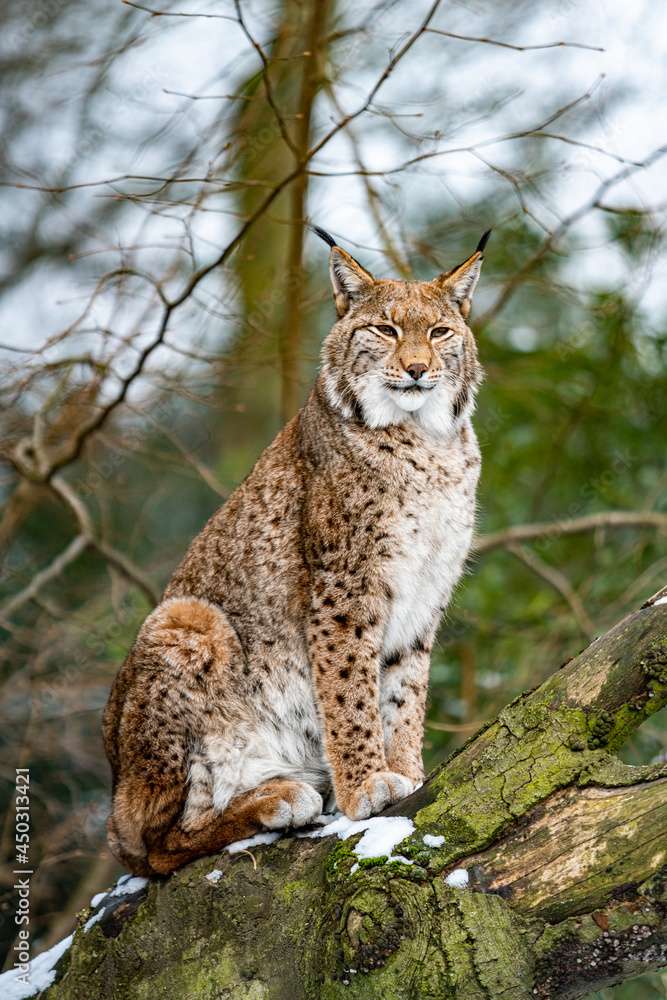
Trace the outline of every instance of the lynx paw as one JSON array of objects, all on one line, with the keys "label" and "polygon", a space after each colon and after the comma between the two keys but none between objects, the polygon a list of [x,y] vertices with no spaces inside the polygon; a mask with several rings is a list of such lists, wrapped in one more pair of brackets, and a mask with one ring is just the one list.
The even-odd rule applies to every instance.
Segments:
[{"label": "lynx paw", "polygon": [[344,811],[349,818],[356,820],[365,819],[380,812],[390,805],[401,800],[412,792],[416,786],[410,779],[401,774],[390,771],[382,771],[372,774],[362,782],[349,798],[345,805]]},{"label": "lynx paw", "polygon": [[323,812],[323,801],[321,795],[311,786],[304,782],[282,782],[273,789],[267,789],[267,793],[258,800],[257,818],[264,827],[270,830],[304,826],[314,821]]}]

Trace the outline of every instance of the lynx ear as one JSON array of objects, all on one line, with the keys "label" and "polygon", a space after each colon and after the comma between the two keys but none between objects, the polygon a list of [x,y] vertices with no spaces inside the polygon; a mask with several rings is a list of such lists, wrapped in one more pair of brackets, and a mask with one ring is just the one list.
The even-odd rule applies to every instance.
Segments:
[{"label": "lynx ear", "polygon": [[440,275],[435,281],[440,290],[445,292],[456,302],[462,315],[466,319],[470,312],[473,294],[479,278],[484,250],[492,230],[488,230],[482,236],[474,253],[460,264],[451,270]]},{"label": "lynx ear", "polygon": [[309,228],[331,248],[329,267],[336,308],[339,316],[344,315],[354,299],[360,296],[374,284],[374,277],[367,271],[348,253],[338,246],[334,238],[322,228],[309,224]]},{"label": "lynx ear", "polygon": [[333,246],[330,255],[330,275],[333,288],[335,305],[339,316],[344,315],[348,310],[352,301],[364,294],[374,283],[374,277],[367,271],[348,253],[337,246]]}]

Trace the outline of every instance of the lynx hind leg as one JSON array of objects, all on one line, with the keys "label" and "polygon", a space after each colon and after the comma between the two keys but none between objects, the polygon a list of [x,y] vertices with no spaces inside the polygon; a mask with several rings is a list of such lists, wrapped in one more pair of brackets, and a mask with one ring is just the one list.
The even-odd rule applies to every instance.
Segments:
[{"label": "lynx hind leg", "polygon": [[171,829],[154,838],[149,845],[147,862],[152,872],[165,875],[200,857],[217,853],[230,843],[250,837],[263,830],[274,830],[307,825],[322,813],[322,798],[313,787],[304,782],[276,778],[234,798],[221,815],[210,808],[203,810],[197,820],[191,815],[186,829],[180,820]]},{"label": "lynx hind leg", "polygon": [[134,874],[145,876],[155,874],[148,859],[148,843],[149,839],[170,828],[181,812],[185,792],[177,783],[172,782],[159,788],[143,779],[131,777],[120,782],[115,791],[112,810],[107,823],[107,835],[108,845],[113,855]]},{"label": "lynx hind leg", "polygon": [[204,796],[199,808],[213,804],[205,789],[189,786],[188,772],[192,756],[191,743],[205,727],[212,697],[209,686],[221,672],[233,671],[243,655],[237,637],[222,610],[207,602],[188,596],[164,600],[145,621],[120,676],[125,693],[122,703],[117,700],[106,713],[106,745],[114,776],[114,801],[108,825],[108,843],[113,854],[134,873],[146,874],[148,843],[160,838],[181,816],[190,793]]}]

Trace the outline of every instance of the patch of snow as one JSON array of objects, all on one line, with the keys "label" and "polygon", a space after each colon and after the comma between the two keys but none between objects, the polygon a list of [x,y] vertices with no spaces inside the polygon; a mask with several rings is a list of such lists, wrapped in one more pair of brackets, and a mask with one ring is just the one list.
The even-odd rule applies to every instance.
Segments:
[{"label": "patch of snow", "polygon": [[423,841],[425,845],[429,847],[436,848],[441,847],[444,843],[445,839],[444,836],[438,835],[425,834],[423,837]]},{"label": "patch of snow", "polygon": [[414,831],[415,827],[411,819],[404,817],[375,817],[363,822],[365,831],[363,836],[354,849],[357,856],[364,858],[387,855],[391,860],[392,851],[395,846]]},{"label": "patch of snow", "polygon": [[132,876],[127,875],[121,877],[113,890],[110,891],[109,896],[115,897],[136,892],[145,887],[148,883],[148,879],[144,877]]},{"label": "patch of snow", "polygon": [[204,877],[213,884],[217,884],[223,876],[223,871],[217,868],[215,868]]},{"label": "patch of snow", "polygon": [[[336,835],[343,840],[360,833],[364,834],[353,851],[360,858],[370,858],[385,856],[391,861],[398,861],[408,865],[414,863],[401,855],[392,854],[393,848],[415,830],[412,820],[406,817],[373,817],[366,820],[356,821],[351,820],[342,813],[333,814],[323,814],[315,821],[320,828],[306,831],[296,831],[296,837],[316,839]],[[226,846],[227,853],[235,854],[257,845],[273,843],[282,836],[282,832],[265,832]],[[358,864],[352,867],[352,873],[358,869]]]},{"label": "patch of snow", "polygon": [[23,1000],[45,990],[52,985],[55,979],[55,966],[61,957],[71,945],[73,938],[72,934],[53,947],[30,961],[28,973],[22,973],[21,968],[14,968],[0,975],[0,996],[5,1000]]},{"label": "patch of snow", "polygon": [[[353,852],[360,858],[370,858],[385,856],[391,861],[399,861],[406,864],[413,863],[401,855],[392,855],[393,848],[415,830],[412,820],[406,817],[372,817],[366,820],[354,821],[341,814],[331,821],[323,829],[307,832],[304,836],[318,838],[336,834],[339,839],[345,840],[358,833],[364,833]],[[350,873],[358,870],[354,865]]]},{"label": "patch of snow", "polygon": [[466,888],[469,882],[469,875],[467,870],[462,868],[457,868],[450,873],[446,878],[445,881],[448,886],[455,888]]},{"label": "patch of snow", "polygon": [[270,844],[281,838],[281,833],[272,831],[258,834],[252,837],[227,845],[225,849],[228,853],[233,854],[246,850],[251,847],[263,844]]},{"label": "patch of snow", "polygon": [[101,908],[89,918],[84,925],[84,931],[88,932],[97,922],[101,920],[108,908],[100,905],[106,900],[111,898],[134,893],[138,891],[148,884],[148,878],[133,876],[129,874],[125,874],[119,878],[114,888],[106,892],[97,893],[91,900],[90,906],[94,909]]},{"label": "patch of snow", "polygon": [[88,919],[84,925],[84,932],[88,932],[97,922],[101,920],[107,910],[105,908],[101,908],[100,910]]},{"label": "patch of snow", "polygon": [[659,606],[657,605],[667,604],[667,595],[663,597],[662,597],[655,601],[653,606]]}]

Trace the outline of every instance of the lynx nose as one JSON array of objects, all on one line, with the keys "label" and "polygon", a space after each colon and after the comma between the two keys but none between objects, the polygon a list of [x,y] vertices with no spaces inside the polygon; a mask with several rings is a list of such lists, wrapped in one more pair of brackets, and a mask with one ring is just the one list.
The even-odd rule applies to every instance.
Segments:
[{"label": "lynx nose", "polygon": [[418,381],[427,369],[428,366],[422,363],[414,363],[407,366],[406,370],[409,375],[416,381]]}]

